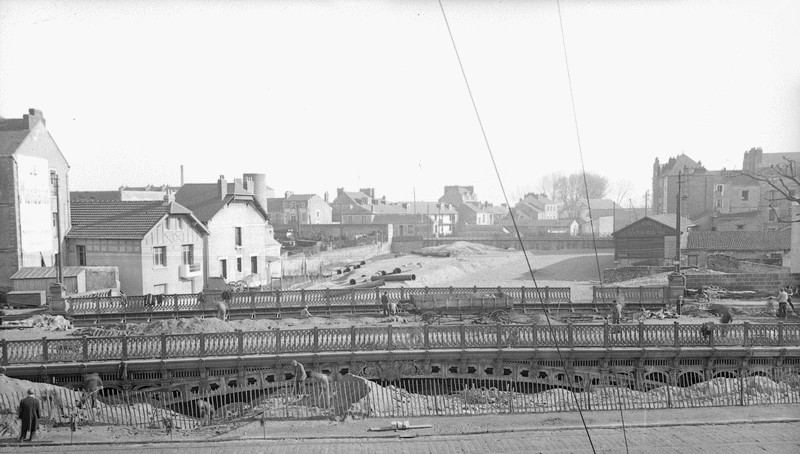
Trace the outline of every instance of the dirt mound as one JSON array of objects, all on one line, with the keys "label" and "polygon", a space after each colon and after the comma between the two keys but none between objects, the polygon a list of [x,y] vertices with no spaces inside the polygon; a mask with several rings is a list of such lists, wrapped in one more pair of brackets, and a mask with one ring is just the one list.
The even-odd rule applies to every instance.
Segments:
[{"label": "dirt mound", "polygon": [[39,314],[23,320],[6,322],[6,325],[13,326],[28,326],[42,330],[55,331],[64,331],[72,329],[72,322],[60,315],[53,316],[48,314]]},{"label": "dirt mound", "polygon": [[654,286],[668,286],[668,277],[672,272],[664,272],[648,276],[641,277],[623,281],[617,282],[613,284],[614,286],[625,287]]},{"label": "dirt mound", "polygon": [[458,241],[447,245],[435,246],[422,248],[421,251],[427,253],[432,253],[449,252],[451,256],[466,255],[483,255],[493,253],[507,253],[507,250],[481,244],[467,242],[465,241]]},{"label": "dirt mound", "polygon": [[229,323],[216,318],[205,318],[194,317],[188,318],[162,320],[158,320],[145,324],[129,327],[129,335],[148,335],[171,334],[188,334],[199,333],[230,332],[236,330]]}]

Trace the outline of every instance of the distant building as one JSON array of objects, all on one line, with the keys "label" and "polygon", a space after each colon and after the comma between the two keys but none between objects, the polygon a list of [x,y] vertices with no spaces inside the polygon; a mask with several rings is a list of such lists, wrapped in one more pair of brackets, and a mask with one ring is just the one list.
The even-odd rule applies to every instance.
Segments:
[{"label": "distant building", "polygon": [[258,199],[260,194],[268,193],[262,174],[246,174],[244,179],[237,179],[228,183],[222,175],[216,183],[186,183],[175,195],[175,200],[193,212],[211,234],[205,237],[204,249],[207,253],[202,257],[204,268],[204,282],[208,282],[208,277],[221,277],[227,281],[244,280],[250,287],[268,285],[272,277],[280,275],[280,266],[281,244],[275,240],[273,227],[270,223],[265,208]]},{"label": "distant building", "polygon": [[[579,234],[579,223],[574,219],[563,218],[561,219],[525,219],[516,221],[516,227],[522,237],[529,237],[555,235],[572,236]],[[514,223],[509,219],[505,219],[500,223],[509,231],[514,232]]]},{"label": "distant building", "polygon": [[545,194],[527,193],[514,207],[514,211],[516,219],[521,220],[556,220],[560,218],[560,210],[564,203],[551,201]]},{"label": "distant building", "polygon": [[332,224],[332,207],[316,194],[294,194],[288,191],[284,198],[272,198],[267,201],[269,214],[273,224],[278,225],[297,228],[302,225],[319,224]]},{"label": "distant building", "polygon": [[171,187],[168,185],[155,186],[149,185],[142,187],[135,187],[121,186],[117,191],[74,191],[70,192],[71,200],[96,200],[119,201],[151,201],[162,200],[169,193],[174,193],[180,188]]},{"label": "distant building", "polygon": [[[356,192],[349,192],[344,190],[344,188],[337,188],[337,196],[330,204],[332,211],[332,222],[353,223],[373,223],[373,217],[365,218],[366,214],[372,212],[371,207],[375,200],[375,188],[363,188]],[[350,216],[350,222],[342,222],[343,216]],[[351,222],[355,219],[360,222]],[[352,216],[361,216],[356,218]]]},{"label": "distant building", "polygon": [[21,119],[0,119],[0,287],[10,287],[10,277],[22,267],[54,266],[60,244],[63,256],[65,247],[64,238],[70,228],[69,165],[46,127],[42,112],[31,108]]},{"label": "distant building", "polygon": [[681,254],[686,257],[685,261],[688,266],[698,266],[702,268],[707,266],[709,255],[723,255],[742,260],[782,266],[789,266],[789,255],[791,248],[791,232],[789,228],[778,231],[689,231],[686,244]]},{"label": "distant building", "polygon": [[444,186],[444,195],[438,199],[438,203],[447,203],[456,207],[469,202],[475,203],[479,202],[477,194],[474,191],[474,186]]},{"label": "distant building", "polygon": [[72,217],[72,226],[67,237],[67,264],[74,266],[114,266],[118,268],[121,291],[129,295],[183,293],[197,293],[203,289],[203,270],[202,261],[205,254],[205,237],[209,232],[203,224],[191,211],[168,197],[161,201],[75,201],[71,203]]}]

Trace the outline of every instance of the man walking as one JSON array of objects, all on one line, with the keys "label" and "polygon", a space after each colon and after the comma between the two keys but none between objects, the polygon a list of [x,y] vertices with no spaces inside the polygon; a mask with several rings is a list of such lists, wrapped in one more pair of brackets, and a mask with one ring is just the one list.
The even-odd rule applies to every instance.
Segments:
[{"label": "man walking", "polygon": [[[28,396],[21,401],[19,406],[18,415],[21,421],[20,442],[33,440],[38,426],[38,420],[40,416],[40,405],[38,400],[33,396],[34,390],[29,388],[27,391]],[[25,441],[25,436],[30,432],[29,438]]]}]

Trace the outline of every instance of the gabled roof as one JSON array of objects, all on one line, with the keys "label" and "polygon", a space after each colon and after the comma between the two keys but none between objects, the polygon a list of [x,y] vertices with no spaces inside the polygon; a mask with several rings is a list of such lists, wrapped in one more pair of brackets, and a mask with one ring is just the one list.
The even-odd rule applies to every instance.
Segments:
[{"label": "gabled roof", "polygon": [[[41,111],[34,109],[29,109],[27,114],[18,119],[8,119],[0,117],[0,156],[11,156],[17,154],[23,144],[29,140],[36,142],[41,143],[43,139],[50,141],[53,145],[57,156],[68,166],[68,163],[45,126],[45,120]],[[37,148],[33,148],[33,154],[37,156],[42,156]]]},{"label": "gabled roof", "polygon": [[770,251],[789,250],[791,246],[791,229],[787,229],[779,231],[697,231],[689,232],[685,249],[690,250],[741,251]]},{"label": "gabled roof", "polygon": [[792,160],[796,163],[800,163],[800,152],[790,152],[786,153],[763,153],[761,156],[761,162],[758,167],[768,167],[772,165],[783,165],[787,163],[786,159]]},{"label": "gabled roof", "polygon": [[[612,235],[615,236],[630,229],[632,229],[642,223],[649,222],[654,222],[662,225],[672,230],[673,234],[675,229],[676,218],[675,214],[655,214],[653,215],[649,215],[629,224],[622,228],[613,232]],[[681,228],[682,232],[686,232],[687,226],[695,224],[692,221],[685,217],[681,217]]]},{"label": "gabled roof", "polygon": [[450,204],[438,202],[401,202],[408,205],[408,210],[410,213],[435,215],[442,214],[456,214],[458,213],[454,206]]},{"label": "gabled roof", "polygon": [[255,200],[254,195],[239,187],[234,183],[227,183],[227,194],[224,199],[220,197],[219,183],[189,183],[182,186],[175,195],[176,202],[188,208],[196,217],[206,224],[212,218],[224,207],[232,202],[239,201],[252,202],[255,210],[266,219],[268,215],[261,206]]},{"label": "gabled roof", "polygon": [[206,234],[210,233],[195,215],[189,210],[176,202],[152,201],[91,201],[77,200],[70,203],[72,227],[66,237],[71,238],[132,239],[142,239],[151,229],[168,215],[185,215],[195,222],[197,228]]}]

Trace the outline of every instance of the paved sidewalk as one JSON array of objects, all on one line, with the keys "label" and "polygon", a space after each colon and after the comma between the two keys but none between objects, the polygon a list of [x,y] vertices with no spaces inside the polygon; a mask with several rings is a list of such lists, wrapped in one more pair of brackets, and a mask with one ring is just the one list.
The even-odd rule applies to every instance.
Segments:
[{"label": "paved sidewalk", "polygon": [[[204,454],[273,452],[288,453],[362,453],[429,452],[439,454],[470,452],[593,452],[578,413],[545,413],[463,417],[405,418],[413,424],[431,424],[433,428],[402,431],[370,432],[369,428],[389,425],[392,419],[372,419],[339,423],[327,421],[268,421],[263,429],[257,421],[232,429],[223,427],[173,433],[171,437],[162,430],[149,430],[113,427],[85,427],[74,434],[74,445],[69,445],[69,433],[66,428],[51,429],[43,433],[38,444],[0,445],[0,452],[151,452]],[[686,452],[720,452],[728,454],[759,452],[800,452],[800,405],[775,405],[755,407],[716,407],[685,409],[624,411],[626,433],[621,430],[619,411],[597,411],[584,413],[596,452],[625,452],[625,437],[631,452],[681,453]]]}]

